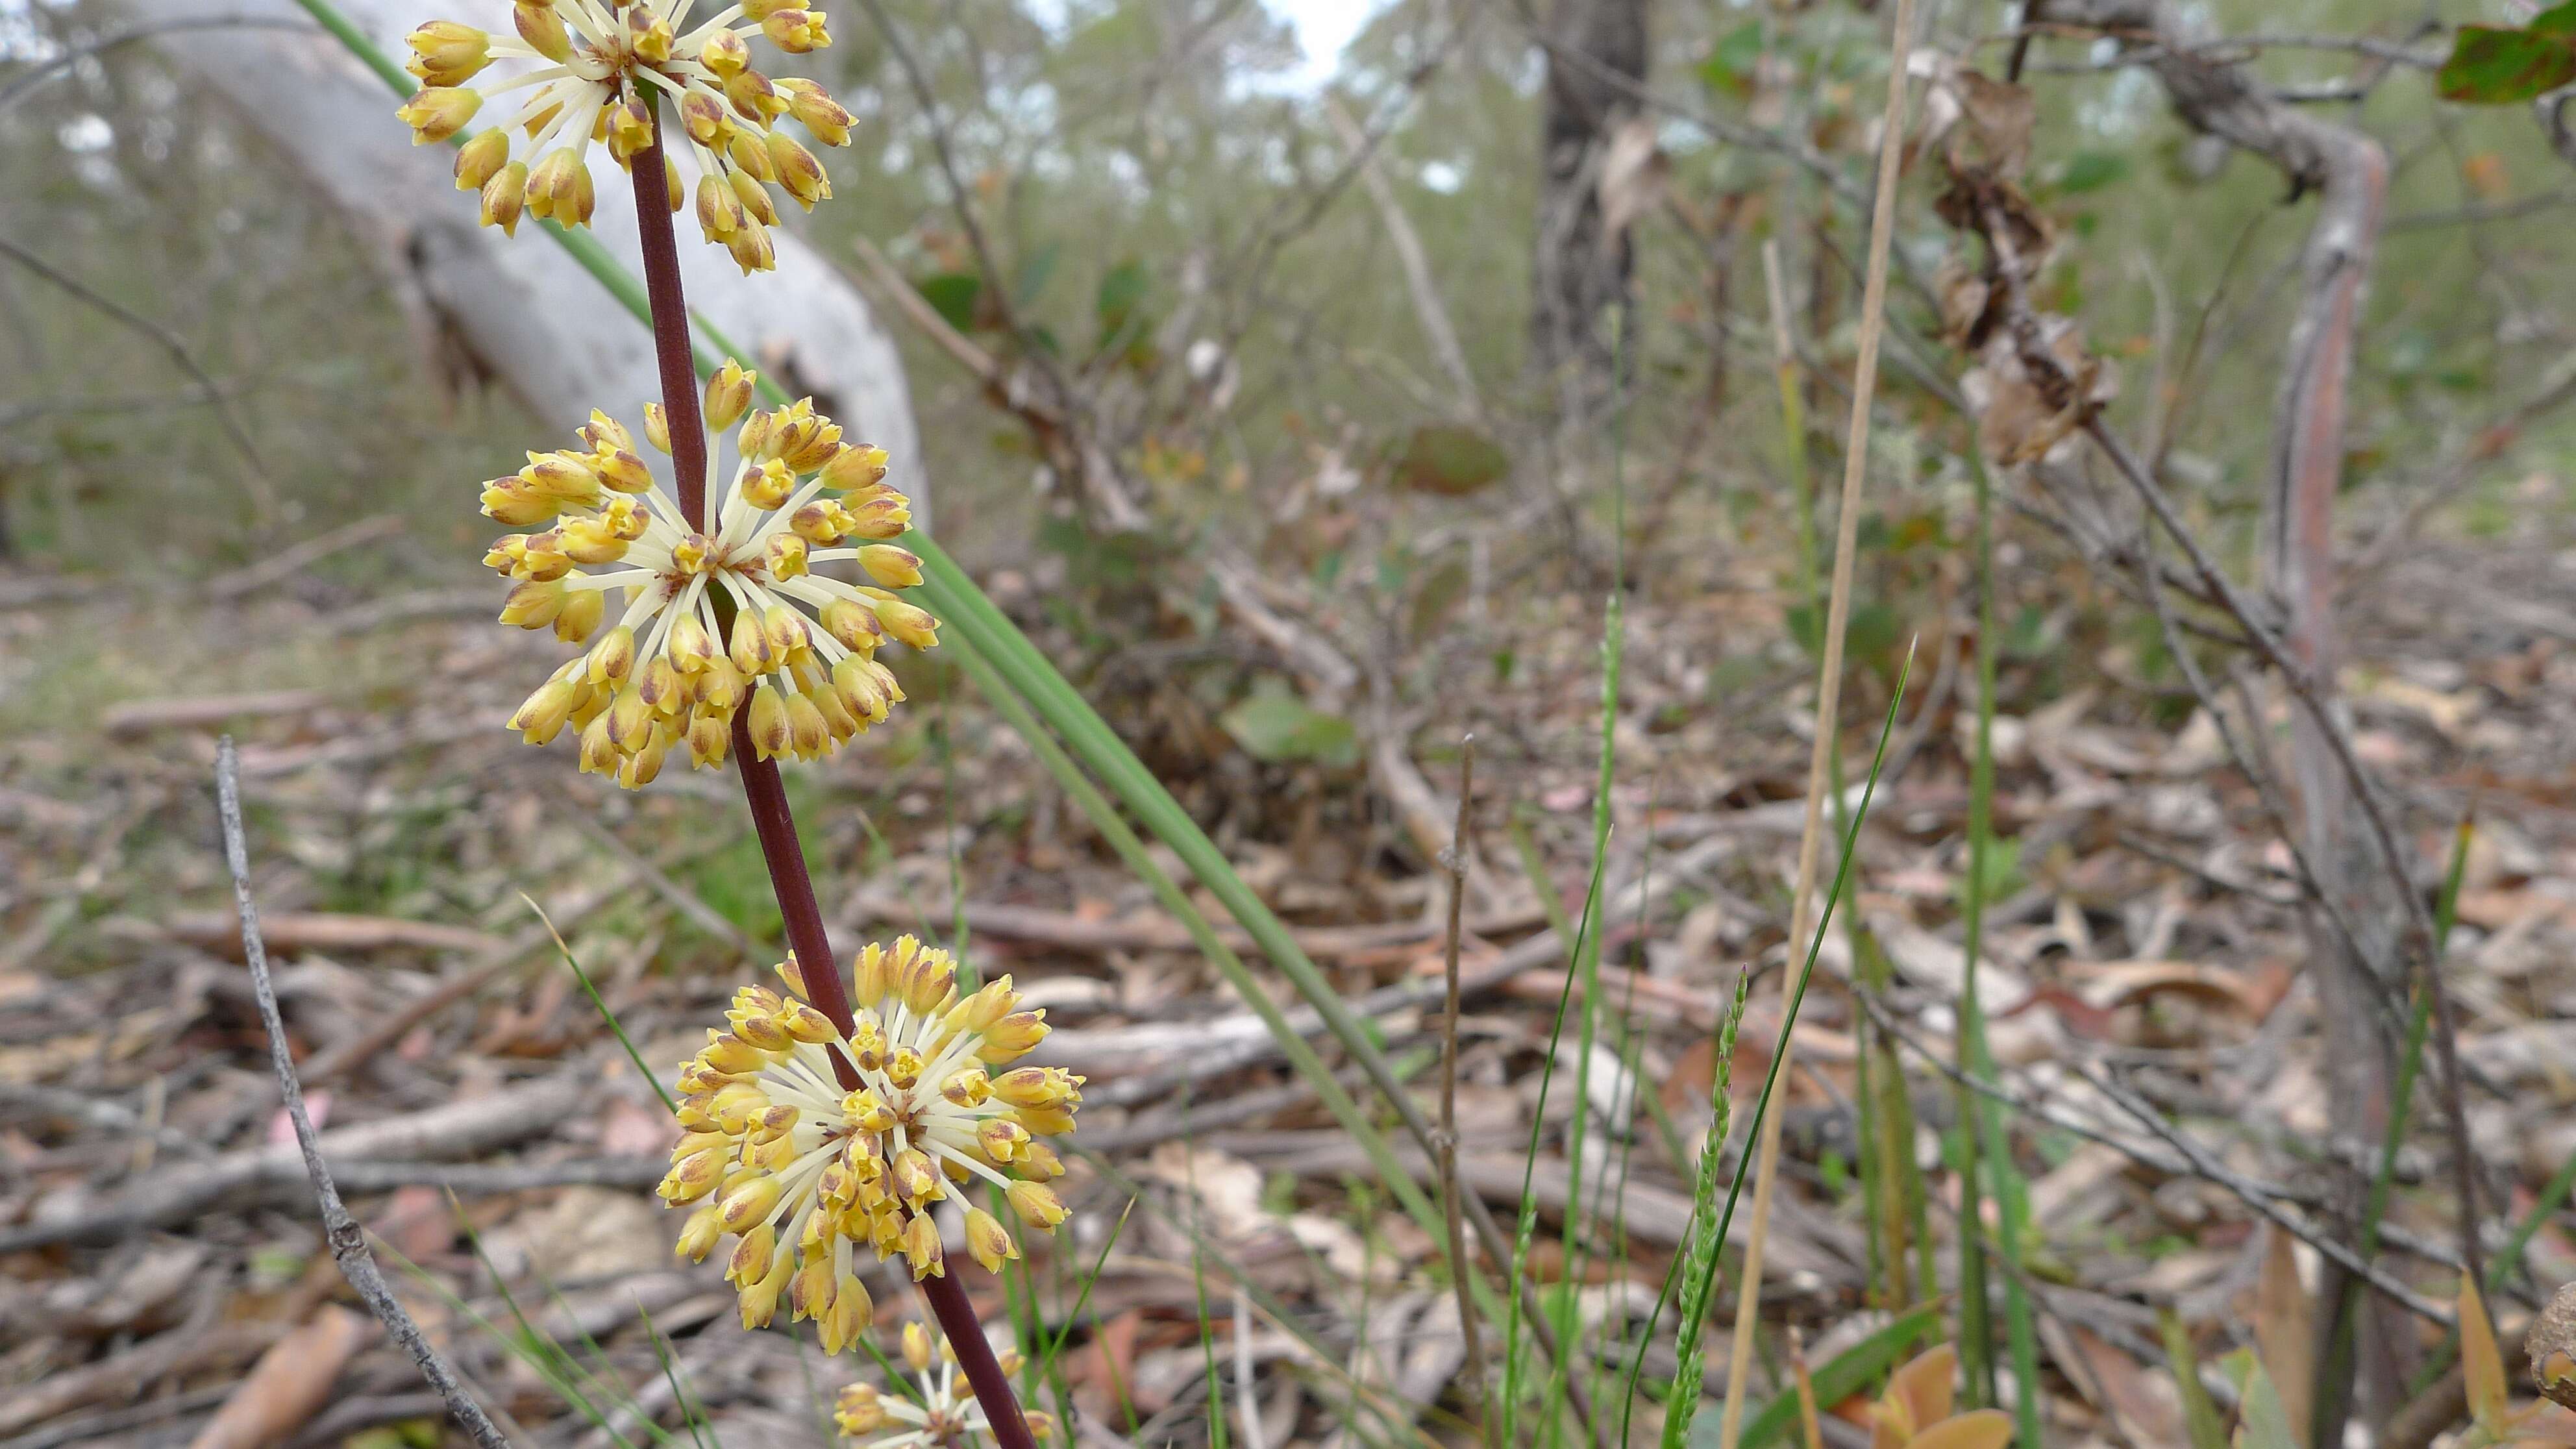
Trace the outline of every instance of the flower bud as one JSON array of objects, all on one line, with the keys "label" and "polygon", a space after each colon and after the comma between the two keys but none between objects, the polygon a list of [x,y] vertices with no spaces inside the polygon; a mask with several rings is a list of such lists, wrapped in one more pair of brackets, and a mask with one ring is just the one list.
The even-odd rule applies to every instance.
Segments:
[{"label": "flower bud", "polygon": [[748,48],[737,33],[729,29],[719,28],[712,32],[701,47],[698,59],[703,66],[720,80],[727,79],[747,68],[750,61]]},{"label": "flower bud", "polygon": [[416,28],[405,38],[416,57],[414,73],[434,87],[458,87],[489,64],[489,36],[481,30],[455,21],[435,20]]},{"label": "flower bud", "polygon": [[560,580],[554,581],[531,581],[517,584],[506,598],[499,620],[503,624],[530,629],[540,628],[552,623],[563,605],[566,592]]},{"label": "flower bud", "polygon": [[808,573],[808,545],[805,539],[792,532],[782,532],[772,536],[766,548],[766,564],[771,579],[784,581]]},{"label": "flower bud", "polygon": [[844,1436],[867,1436],[889,1423],[878,1390],[871,1385],[853,1384],[843,1389],[835,1405],[835,1423]]},{"label": "flower bud", "polygon": [[745,224],[724,240],[727,250],[745,275],[775,269],[775,247],[765,226],[746,218]]},{"label": "flower bud", "polygon": [[772,457],[757,467],[745,469],[736,486],[744,501],[754,507],[767,512],[783,507],[795,488],[795,477],[784,459]]},{"label": "flower bud", "polygon": [[998,1220],[981,1208],[970,1208],[966,1215],[966,1242],[971,1255],[987,1272],[999,1273],[1004,1260],[1019,1258],[1019,1251],[1007,1231]]},{"label": "flower bud", "polygon": [[881,481],[886,475],[889,455],[882,448],[866,445],[855,445],[841,449],[823,468],[821,478],[827,487],[846,493]]},{"label": "flower bud", "polygon": [[510,718],[509,727],[520,732],[526,743],[537,745],[547,744],[559,733],[568,719],[577,696],[577,687],[571,679],[557,678],[542,686],[526,700]]},{"label": "flower bud", "polygon": [[624,165],[640,154],[653,138],[651,116],[640,97],[630,95],[623,101],[606,109],[604,114],[607,130],[606,140],[612,158]]},{"label": "flower bud", "polygon": [[656,66],[671,59],[676,37],[668,20],[655,12],[654,7],[637,4],[627,9],[628,47],[637,58]]},{"label": "flower bud", "polygon": [[915,1215],[905,1224],[902,1234],[902,1251],[917,1282],[932,1276],[945,1276],[944,1257],[937,1227],[928,1215]]},{"label": "flower bud", "polygon": [[644,410],[647,441],[653,448],[666,454],[671,451],[669,438],[667,418],[660,402],[646,402]]},{"label": "flower bud", "polygon": [[565,23],[550,3],[538,3],[534,0],[520,0],[514,7],[514,24],[522,40],[547,59],[559,63],[569,60],[571,53],[571,38]]},{"label": "flower bud", "polygon": [[415,145],[447,140],[463,128],[479,108],[482,98],[476,91],[432,84],[417,91],[396,111],[397,117],[413,128]]},{"label": "flower bud", "polygon": [[693,1261],[703,1261],[722,1233],[719,1208],[712,1204],[699,1209],[689,1217],[678,1240],[675,1254]]},{"label": "flower bud", "polygon": [[766,137],[765,144],[780,186],[789,192],[805,211],[810,212],[815,203],[832,195],[828,177],[815,157],[783,132],[772,130]]},{"label": "flower bud", "polygon": [[786,752],[790,742],[790,731],[785,704],[776,689],[764,683],[752,691],[748,709],[748,733],[757,759],[768,759]]},{"label": "flower bud", "polygon": [[491,480],[481,494],[481,512],[506,526],[529,527],[552,520],[560,510],[561,500],[542,492],[522,478],[514,476]]},{"label": "flower bud", "polygon": [[753,396],[758,374],[745,369],[735,360],[728,358],[708,381],[705,398],[706,424],[710,430],[720,431],[733,426],[745,413]]},{"label": "flower bud", "polygon": [[497,128],[481,131],[459,148],[454,168],[456,186],[459,191],[478,192],[508,163],[509,145],[507,131]]},{"label": "flower bud", "polygon": [[876,590],[862,588],[861,592],[875,601],[874,606],[880,622],[889,634],[899,641],[916,649],[929,649],[937,644],[937,620],[926,611]]},{"label": "flower bud", "polygon": [[774,227],[778,221],[778,213],[765,188],[756,178],[738,169],[729,169],[727,184],[729,192],[738,202],[743,213],[765,227]]},{"label": "flower bud", "polygon": [[726,720],[709,714],[701,713],[692,717],[687,733],[687,740],[693,764],[700,768],[713,768],[722,765],[727,757],[730,741],[730,730]]},{"label": "flower bud", "polygon": [[528,167],[522,161],[510,161],[484,182],[479,200],[479,220],[482,225],[499,227],[508,235],[513,236],[524,207],[528,182]]},{"label": "flower bud", "polygon": [[553,631],[559,640],[569,643],[577,643],[588,638],[604,617],[605,600],[603,590],[585,589],[568,593],[554,622]]},{"label": "flower bud", "polygon": [[745,215],[742,205],[730,188],[712,174],[701,176],[696,190],[696,214],[703,235],[711,242],[721,244],[742,225]]},{"label": "flower bud", "polygon": [[1039,1182],[1013,1181],[1006,1190],[1006,1196],[1016,1214],[1034,1229],[1050,1232],[1069,1217],[1069,1212],[1053,1189]]},{"label": "flower bud", "polygon": [[854,117],[815,82],[802,78],[784,78],[773,82],[774,88],[788,100],[791,115],[823,144],[836,147],[848,144]]},{"label": "flower bud", "polygon": [[586,658],[586,675],[593,685],[612,684],[625,680],[635,663],[636,643],[633,630],[622,625],[612,631],[590,650]]},{"label": "flower bud", "polygon": [[761,22],[763,33],[782,50],[792,54],[802,54],[827,47],[830,43],[825,17],[817,12],[780,9]]},{"label": "flower bud", "polygon": [[880,585],[889,588],[918,587],[923,581],[920,558],[908,550],[889,544],[874,544],[858,549],[858,558],[863,570]]}]

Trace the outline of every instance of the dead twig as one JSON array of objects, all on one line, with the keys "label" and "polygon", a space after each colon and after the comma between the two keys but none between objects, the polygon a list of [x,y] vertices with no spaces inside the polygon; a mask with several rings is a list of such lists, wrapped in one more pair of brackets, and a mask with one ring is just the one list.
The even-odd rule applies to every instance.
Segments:
[{"label": "dead twig", "polygon": [[[1912,39],[1914,0],[1897,0],[1892,21],[1890,65],[1849,420],[1834,554],[1792,906],[1789,948],[1794,957],[1814,927],[1814,897],[1832,753],[1838,738],[1842,668],[1871,430],[1870,408],[1875,391],[1904,132],[1907,55]],[[1745,1249],[1719,1434],[1720,1449],[1735,1449],[1743,1420],[1762,1294],[1762,1265],[1777,1183],[1783,1112],[1764,1112],[1756,1152],[1750,1232]],[[1794,1054],[1795,1035],[1790,1034],[1772,1071],[1784,1075]],[[1784,1002],[1792,987],[1783,975]]]},{"label": "dead twig", "polygon": [[306,1169],[314,1186],[332,1253],[343,1274],[444,1401],[449,1413],[483,1449],[507,1449],[508,1442],[391,1292],[358,1226],[341,1200],[306,1109],[271,980],[251,887],[239,793],[238,759],[229,735],[219,741],[216,775],[219,810],[245,952],[270,1045],[272,1064]]},{"label": "dead twig", "polygon": [[249,484],[264,516],[274,517],[278,504],[265,462],[221,385],[204,369],[186,343],[167,328],[105,296],[13,240],[0,235],[0,256],[6,256],[64,293],[150,339],[199,386],[231,442],[249,466]]}]

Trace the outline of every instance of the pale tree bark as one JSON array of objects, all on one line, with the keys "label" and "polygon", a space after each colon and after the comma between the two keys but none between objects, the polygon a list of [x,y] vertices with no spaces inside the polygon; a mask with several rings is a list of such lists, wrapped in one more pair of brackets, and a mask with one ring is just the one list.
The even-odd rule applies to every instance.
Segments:
[{"label": "pale tree bark", "polygon": [[[2287,177],[2294,197],[2314,193],[2318,204],[2302,258],[2302,286],[2275,408],[2265,516],[2264,583],[2280,613],[2282,642],[2329,710],[2337,715],[2333,511],[2341,480],[2349,373],[2356,348],[2362,300],[2383,218],[2389,165],[2376,139],[2276,99],[2246,70],[2219,58],[2195,10],[2163,0],[2040,0],[2029,19],[2096,29],[2143,53],[2184,123],[2266,159]],[[2332,1128],[2339,1144],[2370,1150],[2378,1144],[2390,1111],[2395,1045],[2384,1003],[2403,994],[2400,912],[2389,894],[2388,864],[2374,856],[2354,793],[2324,727],[2305,710],[2293,710],[2291,743],[2305,848],[2321,889],[2334,896],[2359,939],[2350,943],[2313,909],[2304,932],[2321,1008]],[[2394,1408],[2411,1354],[2403,1325],[2364,1322],[2360,1384],[2380,1416]],[[2312,1442],[2339,1443],[2353,1384],[2317,1384]],[[2336,1303],[2342,1275],[2329,1271],[2321,1303]]]},{"label": "pale tree bark", "polygon": [[[173,34],[158,42],[162,54],[191,80],[224,97],[279,154],[294,163],[380,253],[388,280],[424,337],[461,345],[465,367],[503,383],[552,428],[574,427],[596,406],[640,426],[642,404],[659,395],[651,334],[531,220],[513,238],[477,224],[476,197],[453,189],[451,147],[414,147],[388,87],[320,29],[219,28]],[[700,244],[693,222],[683,216],[681,264],[691,305],[795,395],[809,394],[855,436],[887,449],[908,492],[921,483],[918,433],[899,356],[858,291],[786,227],[776,231],[777,270],[745,278],[721,248]],[[445,16],[509,34],[510,6],[500,0],[339,0],[340,8],[393,55],[407,56],[401,38],[422,21]],[[631,272],[641,272],[631,188],[601,153],[593,154],[598,204],[591,231]],[[242,16],[290,22],[306,18],[294,0],[135,0],[127,8],[139,20]],[[479,127],[505,120],[517,98],[504,95],[474,122]]]},{"label": "pale tree bark", "polygon": [[1631,259],[1629,238],[1605,232],[1600,180],[1612,140],[1636,111],[1635,102],[1648,68],[1648,0],[1558,0],[1548,24],[1541,146],[1542,182],[1535,242],[1530,333],[1532,366],[1558,402],[1566,423],[1575,424],[1607,400],[1614,384],[1615,344],[1608,313],[1627,296]]}]

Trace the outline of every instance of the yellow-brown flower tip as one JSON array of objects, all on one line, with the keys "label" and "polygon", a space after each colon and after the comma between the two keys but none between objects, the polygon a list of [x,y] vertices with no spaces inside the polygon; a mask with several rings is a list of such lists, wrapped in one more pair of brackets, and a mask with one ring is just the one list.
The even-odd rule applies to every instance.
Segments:
[{"label": "yellow-brown flower tip", "polygon": [[[666,159],[685,149],[714,191],[735,201],[699,218],[708,242],[725,247],[748,272],[773,267],[775,210],[764,188],[775,185],[805,209],[832,193],[818,161],[775,125],[790,115],[824,146],[847,145],[854,118],[814,82],[799,78],[771,79],[751,64],[754,38],[792,55],[810,53],[831,43],[821,11],[769,0],[733,5],[699,22],[690,15],[695,0],[518,0],[513,34],[492,34],[452,20],[433,20],[410,33],[408,69],[424,86],[397,111],[421,144],[456,136],[486,100],[523,92],[515,112],[469,144],[480,148],[470,167],[460,163],[459,186],[480,193],[482,223],[513,230],[523,212],[574,226],[588,223],[594,192],[588,162],[590,145],[601,143],[617,166],[629,168],[655,135],[651,108],[667,100],[676,108],[665,138]],[[682,182],[671,170],[672,210],[681,210]]]},{"label": "yellow-brown flower tip", "polygon": [[[917,1321],[904,1326],[899,1360],[914,1382],[909,1389],[883,1389],[861,1382],[842,1389],[834,1405],[835,1427],[859,1449],[977,1449],[997,1443],[984,1412],[961,1375],[953,1349],[945,1336]],[[1053,1433],[1053,1417],[1033,1411],[1025,1415],[1033,1434],[1044,1440]],[[1024,1361],[1016,1351],[1005,1350],[996,1356],[1006,1376],[1017,1376]]]},{"label": "yellow-brown flower tip", "polygon": [[[483,513],[518,530],[493,542],[484,562],[514,581],[501,621],[582,643],[609,620],[608,595],[621,598],[612,626],[585,655],[566,662],[508,720],[529,743],[544,745],[569,727],[581,742],[580,767],[639,788],[677,752],[702,769],[725,763],[739,712],[758,757],[820,758],[886,718],[905,693],[876,653],[888,638],[917,649],[935,646],[938,621],[894,592],[921,582],[919,557],[887,541],[910,527],[909,500],[884,480],[884,450],[843,442],[841,427],[804,400],[775,411],[747,411],[757,375],[729,361],[708,387],[710,414],[740,421],[731,480],[718,488],[711,456],[707,491],[713,531],[689,527],[624,426],[595,411],[574,449],[529,454],[526,468],[483,486]],[[667,453],[659,411],[647,409],[647,440]],[[833,577],[833,564],[852,565],[864,584]],[[993,1043],[1006,1046],[1024,1033],[1004,1023]]]},{"label": "yellow-brown flower tip", "polygon": [[[916,1279],[945,1274],[951,1266],[934,1214],[938,1204],[981,1182],[1000,1189],[1011,1213],[1032,1231],[1049,1232],[1068,1216],[1063,1201],[1041,1180],[1062,1170],[1037,1136],[1070,1132],[1083,1078],[1054,1068],[1020,1067],[994,1078],[987,1065],[1023,1054],[1045,1034],[1040,1012],[1024,1011],[1008,976],[961,996],[952,957],[907,936],[860,952],[852,977],[853,1025],[844,1033],[807,1002],[801,963],[780,965],[787,992],[746,986],[679,1077],[681,1138],[658,1193],[673,1206],[695,1206],[681,1239],[682,1254],[701,1260],[727,1235],[736,1240],[727,1262],[748,1322],[767,1322],[784,1299],[795,1315],[821,1323],[826,1350],[836,1352],[866,1326],[869,1314],[855,1275],[862,1250],[880,1261],[902,1260]],[[1010,1227],[995,1213],[967,1204],[965,1252],[989,1272],[1021,1254]],[[859,1086],[842,1086],[841,1063],[853,1070]]]}]

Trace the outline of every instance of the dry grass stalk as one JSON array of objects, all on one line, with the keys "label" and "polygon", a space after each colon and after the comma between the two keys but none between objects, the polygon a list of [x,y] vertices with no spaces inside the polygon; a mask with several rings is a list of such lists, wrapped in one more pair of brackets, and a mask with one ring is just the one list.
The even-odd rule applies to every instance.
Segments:
[{"label": "dry grass stalk", "polygon": [[[1862,486],[1866,471],[1871,408],[1876,382],[1897,185],[1900,178],[1905,98],[1905,56],[1913,24],[1914,0],[1897,0],[1890,41],[1894,53],[1885,107],[1837,529],[1793,901],[1789,946],[1792,957],[1815,927],[1813,897],[1820,852],[1829,763],[1838,718],[1844,646],[1850,607]],[[1759,1131],[1751,1223],[1741,1276],[1719,1440],[1722,1449],[1735,1449],[1742,1425],[1761,1295],[1761,1269],[1777,1172],[1783,1113],[1766,1112]]]}]

